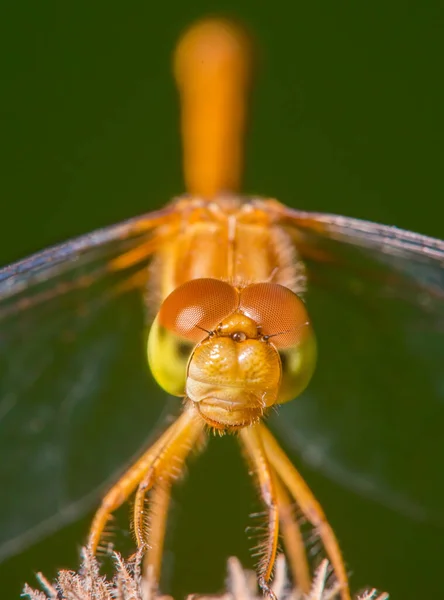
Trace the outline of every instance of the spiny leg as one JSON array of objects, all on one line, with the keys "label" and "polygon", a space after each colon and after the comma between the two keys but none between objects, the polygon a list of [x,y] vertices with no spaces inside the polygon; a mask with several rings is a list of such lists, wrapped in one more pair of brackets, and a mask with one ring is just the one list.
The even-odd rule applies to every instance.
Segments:
[{"label": "spiny leg", "polygon": [[[179,477],[182,473],[185,459],[196,444],[204,429],[205,425],[194,407],[192,405],[184,411],[191,415],[173,435],[168,438],[160,448],[140,482],[136,495],[134,505],[134,531],[138,547],[146,543],[145,526],[145,514],[144,510],[146,493],[156,485],[165,484],[169,486],[171,482]],[[168,501],[166,497],[167,505],[163,506],[166,517]]]},{"label": "spiny leg", "polygon": [[304,542],[300,528],[294,514],[294,507],[290,498],[285,488],[280,479],[276,473],[275,480],[281,529],[285,547],[287,558],[293,577],[294,583],[301,592],[308,594],[311,587],[311,577]]},{"label": "spiny leg", "polygon": [[[149,500],[149,512],[146,521],[146,525],[139,524],[139,527],[147,527],[146,536],[150,540],[146,545],[146,550],[144,558],[144,568],[145,574],[144,579],[149,587],[150,598],[156,592],[160,580],[161,572],[161,565],[166,527],[168,513],[171,495],[171,486],[173,481],[181,476],[183,472],[183,461],[180,465],[180,456],[178,461],[176,461],[176,465],[172,464],[169,475],[166,473],[161,480],[157,481],[153,487]],[[188,449],[199,450],[203,449],[206,437],[205,432],[200,429],[199,439],[188,440]],[[141,494],[139,498],[139,506],[143,509],[145,490],[141,484],[138,491]],[[135,516],[137,514],[135,505]],[[186,459],[185,455],[182,460]]]},{"label": "spiny leg", "polygon": [[258,582],[263,592],[269,596],[272,600],[276,600],[276,597],[270,586],[271,579],[276,558],[279,533],[279,517],[277,496],[273,473],[264,450],[258,426],[246,427],[240,430],[240,438],[246,452],[248,458],[257,476],[262,499],[268,510],[268,533],[265,546],[265,550],[259,565]]},{"label": "spiny leg", "polygon": [[258,427],[267,458],[295,500],[310,523],[317,529],[341,589],[341,600],[351,600],[348,579],[343,558],[335,535],[327,520],[322,508],[303,479],[270,432],[262,423]]},{"label": "spiny leg", "polygon": [[134,490],[149,468],[158,451],[169,437],[173,434],[178,422],[176,420],[164,433],[137,461],[136,463],[129,468],[107,493],[102,500],[101,504],[94,517],[90,530],[88,541],[88,548],[93,554],[97,551],[103,532],[112,512],[116,510],[127,500],[129,496]]},{"label": "spiny leg", "polygon": [[144,558],[144,567],[145,579],[150,589],[151,593],[156,592],[160,581],[161,569],[161,565],[168,512],[171,495],[171,481],[168,479],[157,484],[153,489],[150,496],[148,521],[147,524],[148,528],[149,540]]},{"label": "spiny leg", "polygon": [[[161,573],[161,566],[166,525],[171,494],[171,483],[180,477],[183,472],[185,459],[192,449],[199,445],[199,437],[204,436],[202,419],[196,418],[180,431],[176,431],[176,436],[171,437],[160,450],[158,456],[153,462],[143,481],[139,485],[136,495],[133,511],[134,515],[134,531],[138,546],[147,548],[144,559],[145,580],[151,595],[157,591]],[[145,511],[145,500],[146,494],[150,489],[149,510],[147,517]]]},{"label": "spiny leg", "polygon": [[90,551],[94,554],[98,547],[103,532],[111,514],[124,503],[137,486],[146,476],[159,453],[164,446],[181,432],[192,424],[196,427],[202,428],[201,421],[196,415],[195,411],[187,408],[182,414],[164,433],[137,461],[119,480],[109,491],[103,499],[101,505],[96,513],[91,526],[87,545]]}]

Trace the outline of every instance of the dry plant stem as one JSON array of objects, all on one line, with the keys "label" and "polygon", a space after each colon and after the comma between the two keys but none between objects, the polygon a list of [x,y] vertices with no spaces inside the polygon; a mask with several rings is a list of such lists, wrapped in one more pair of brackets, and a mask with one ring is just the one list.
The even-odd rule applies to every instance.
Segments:
[{"label": "dry plant stem", "polygon": [[262,442],[269,461],[308,520],[317,530],[330,561],[341,589],[341,600],[351,600],[346,569],[338,543],[334,533],[326,518],[322,508],[305,482],[270,432],[263,424],[256,425],[260,430]]},{"label": "dry plant stem", "polygon": [[303,538],[297,520],[294,515],[294,506],[286,490],[278,476],[276,474],[275,481],[277,495],[281,528],[283,538],[288,562],[293,578],[293,582],[302,592],[307,594],[310,590],[311,584],[311,576]]},{"label": "dry plant stem", "polygon": [[[22,594],[33,600],[172,600],[171,597],[161,595],[149,585],[147,589],[139,574],[142,560],[142,549],[139,550],[131,562],[124,561],[118,553],[114,553],[115,572],[111,581],[101,576],[97,560],[86,548],[82,552],[83,557],[82,564],[78,572],[70,571],[60,571],[55,582],[51,583],[41,574],[36,574],[42,592],[26,585]],[[285,559],[282,554],[276,558],[276,567],[272,588],[275,595],[280,600],[336,600],[339,594],[337,582],[327,583],[329,572],[328,560],[324,560],[317,570],[309,593],[303,593],[291,587],[287,577]],[[228,574],[227,591],[222,595],[208,595],[188,596],[189,600],[194,597],[200,600],[261,600],[257,593],[257,580],[252,571],[244,570],[238,559],[233,557],[228,560]],[[388,594],[380,594],[374,589],[357,596],[355,600],[388,600]]]},{"label": "dry plant stem", "polygon": [[[88,547],[91,552],[95,553],[99,545],[104,530],[111,514],[124,503],[140,482],[144,481],[144,493],[155,483],[156,477],[162,476],[162,471],[166,469],[165,474],[169,472],[168,461],[172,460],[175,467],[177,464],[175,456],[184,458],[204,427],[202,420],[197,416],[195,410],[191,407],[187,407],[180,416],[166,431],[119,480],[105,496],[93,520],[88,541]],[[136,537],[139,545],[144,544],[142,521],[138,512],[135,516],[135,527]],[[140,503],[137,509],[140,510]]]},{"label": "dry plant stem", "polygon": [[264,551],[259,564],[258,582],[263,592],[269,595],[272,599],[276,598],[270,586],[270,582],[276,558],[279,533],[279,518],[278,503],[275,484],[272,469],[271,469],[261,441],[260,432],[257,425],[250,427],[246,427],[240,430],[240,438],[250,462],[254,469],[258,480],[260,493],[263,501],[268,511],[268,534],[264,544]]}]

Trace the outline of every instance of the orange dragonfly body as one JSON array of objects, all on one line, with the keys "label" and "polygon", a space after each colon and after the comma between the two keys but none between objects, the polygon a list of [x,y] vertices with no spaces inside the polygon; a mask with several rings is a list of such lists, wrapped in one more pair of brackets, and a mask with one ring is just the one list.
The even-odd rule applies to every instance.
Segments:
[{"label": "orange dragonfly body", "polygon": [[[181,96],[185,178],[189,195],[179,198],[165,208],[53,248],[0,271],[0,319],[12,319],[58,297],[91,288],[98,281],[113,280],[112,295],[119,295],[134,289],[145,291],[156,313],[146,346],[152,375],[167,392],[183,398],[183,413],[107,492],[94,518],[88,540],[89,549],[96,552],[111,514],[135,492],[134,533],[138,546],[147,546],[146,559],[155,587],[159,581],[164,534],[172,484],[182,471],[186,456],[200,444],[209,431],[236,432],[257,480],[260,495],[267,510],[267,531],[257,572],[262,592],[274,597],[270,585],[281,532],[294,580],[305,593],[311,586],[311,573],[298,523],[293,512],[294,502],[317,532],[334,571],[342,600],[350,599],[347,572],[336,537],[316,499],[263,422],[271,408],[297,397],[308,386],[316,363],[316,342],[310,318],[302,298],[311,281],[307,279],[306,260],[329,266],[336,258],[321,241],[376,252],[399,267],[393,276],[401,288],[418,290],[418,301],[426,294],[432,307],[442,306],[442,283],[415,275],[413,282],[407,267],[411,260],[441,273],[444,262],[444,242],[420,235],[362,221],[289,209],[275,200],[238,196],[242,166],[242,145],[250,71],[249,41],[241,29],[223,20],[207,20],[189,30],[179,44],[175,59],[175,71]],[[85,265],[85,273],[70,277],[70,268]],[[46,284],[62,274],[62,281],[51,287]],[[149,528],[144,504],[149,493]]]},{"label": "orange dragonfly body", "polygon": [[[308,314],[299,296],[305,289],[304,269],[290,234],[279,223],[280,204],[272,201],[244,199],[234,195],[240,179],[241,145],[249,71],[248,41],[243,31],[222,20],[202,22],[187,32],[178,47],[174,66],[181,95],[186,178],[191,197],[178,200],[147,246],[154,253],[151,276],[162,303],[149,333],[148,358],[153,375],[166,391],[184,398],[183,414],[107,493],[94,519],[88,545],[95,553],[110,515],[137,488],[134,509],[134,531],[138,546],[147,543],[146,561],[156,585],[159,579],[163,538],[171,483],[182,470],[184,460],[208,429],[223,433],[236,431],[258,479],[260,493],[268,512],[268,531],[258,569],[258,581],[265,594],[274,595],[270,586],[277,551],[280,525],[287,539],[290,563],[302,590],[308,592],[311,580],[301,538],[290,505],[295,500],[306,517],[318,531],[336,573],[343,599],[350,598],[346,571],[336,539],[316,499],[261,421],[271,407],[294,398],[308,385],[316,361],[316,345]],[[115,259],[110,268],[119,269],[139,259],[148,250],[142,246]],[[145,495],[153,488],[150,536],[146,534]]]}]

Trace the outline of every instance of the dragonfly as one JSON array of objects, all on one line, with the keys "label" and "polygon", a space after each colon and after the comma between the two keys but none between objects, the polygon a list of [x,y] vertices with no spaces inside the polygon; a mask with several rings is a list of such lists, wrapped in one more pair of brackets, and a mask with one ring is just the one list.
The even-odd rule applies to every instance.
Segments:
[{"label": "dragonfly", "polygon": [[[165,392],[182,399],[182,412],[108,488],[93,520],[87,542],[92,552],[100,548],[111,514],[130,498],[134,498],[133,527],[137,545],[147,545],[146,559],[155,583],[159,582],[165,530],[172,485],[181,473],[190,450],[202,447],[210,432],[235,432],[247,457],[268,516],[257,574],[263,593],[274,596],[270,587],[280,534],[294,579],[304,592],[310,588],[311,574],[305,546],[293,508],[294,502],[319,536],[341,587],[342,600],[350,599],[347,570],[337,538],[316,498],[264,422],[282,404],[274,420],[290,450],[297,444],[294,408],[300,395],[308,400],[305,433],[319,420],[323,445],[331,461],[356,474],[357,487],[416,517],[442,521],[442,497],[435,487],[429,457],[444,457],[438,438],[443,415],[444,242],[420,234],[347,217],[292,209],[271,198],[241,196],[240,191],[247,98],[251,79],[251,50],[247,34],[229,21],[210,18],[186,31],[176,50],[174,68],[180,95],[186,193],[164,208],[55,246],[0,270],[0,442],[8,457],[0,466],[2,488],[12,491],[0,499],[0,558],[7,558],[89,508],[103,486],[90,462],[99,459],[104,473],[114,475],[111,457],[118,451],[119,429],[141,427],[142,412],[127,413],[119,404],[138,405],[131,399],[146,387],[147,367]],[[393,445],[404,462],[395,469],[383,451]],[[92,438],[100,458],[82,455],[83,441]],[[344,431],[343,414],[355,415],[356,429]],[[88,431],[88,422],[103,422],[103,431]],[[328,390],[339,390],[333,406],[325,396]],[[362,473],[374,474],[374,487]]]}]

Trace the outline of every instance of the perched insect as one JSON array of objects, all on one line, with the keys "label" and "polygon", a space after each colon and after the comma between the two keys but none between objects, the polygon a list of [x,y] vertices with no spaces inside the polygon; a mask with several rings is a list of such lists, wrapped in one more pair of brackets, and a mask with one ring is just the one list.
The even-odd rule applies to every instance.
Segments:
[{"label": "perched insect", "polygon": [[[344,406],[334,408],[334,416],[344,409],[359,411],[361,387],[374,380],[375,403],[365,417],[371,436],[373,423],[390,418],[378,404],[377,389],[389,381],[404,403],[419,391],[438,410],[443,398],[442,351],[444,242],[421,235],[350,218],[292,210],[274,200],[239,196],[246,92],[249,84],[249,40],[236,26],[221,20],[206,20],[189,30],[179,44],[175,58],[175,71],[181,96],[186,184],[189,192],[163,209],[99,231],[42,252],[0,271],[2,442],[17,450],[13,462],[2,464],[2,482],[15,493],[2,500],[0,551],[5,557],[34,538],[81,511],[90,485],[88,457],[79,462],[85,474],[85,489],[73,493],[62,469],[80,446],[76,426],[78,398],[96,394],[105,402],[107,390],[94,388],[107,375],[110,387],[120,386],[124,400],[131,395],[132,380],[118,381],[112,377],[115,358],[107,359],[113,339],[95,335],[98,311],[113,311],[116,299],[145,295],[155,312],[147,343],[148,362],[155,379],[166,392],[183,398],[183,412],[106,493],[93,521],[88,540],[89,549],[96,552],[110,516],[135,492],[134,529],[137,545],[148,545],[146,560],[158,582],[171,485],[182,471],[185,459],[210,431],[236,432],[258,481],[259,491],[267,511],[267,530],[257,578],[263,591],[272,596],[270,585],[281,530],[292,574],[304,592],[310,588],[311,576],[303,541],[292,508],[294,502],[317,531],[341,588],[342,600],[350,599],[346,568],[335,535],[318,502],[263,421],[272,407],[285,403],[302,394],[314,372],[317,350],[311,318],[302,297],[317,289],[310,312],[318,323],[327,304],[335,307],[335,318],[323,340],[332,358],[321,375],[344,390]],[[412,474],[412,490],[406,490],[405,510],[439,509],[439,497],[425,484],[418,487]],[[28,472],[26,486],[33,491],[29,509],[15,509],[16,498],[25,493],[17,484],[17,462]],[[416,449],[410,436],[419,424],[404,418],[401,451]],[[73,372],[54,390],[54,372],[45,370],[56,361]],[[28,402],[33,419],[24,424],[13,421],[18,400]],[[91,351],[77,366],[70,361],[78,339],[83,337]],[[64,400],[55,415],[43,398],[48,385]],[[398,351],[405,354],[402,379],[390,369],[389,356]],[[363,306],[368,312],[367,330],[354,328],[354,319]],[[410,367],[419,356],[429,358],[419,379]],[[376,371],[359,378],[375,352],[381,361]],[[149,492],[150,528],[147,536],[145,502]],[[127,333],[122,315],[115,313],[116,327]],[[340,420],[332,417],[332,429],[340,436]],[[412,469],[416,455],[406,459],[406,469]],[[51,437],[42,434],[56,420]],[[337,292],[347,290],[345,302]],[[125,344],[118,347],[124,361]],[[360,361],[356,370],[350,355]],[[48,491],[50,481],[61,482]],[[34,329],[40,334],[33,344]]]}]

